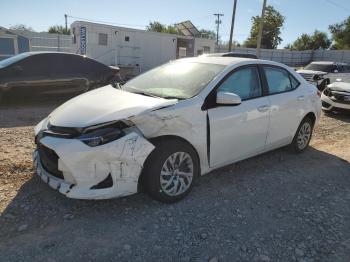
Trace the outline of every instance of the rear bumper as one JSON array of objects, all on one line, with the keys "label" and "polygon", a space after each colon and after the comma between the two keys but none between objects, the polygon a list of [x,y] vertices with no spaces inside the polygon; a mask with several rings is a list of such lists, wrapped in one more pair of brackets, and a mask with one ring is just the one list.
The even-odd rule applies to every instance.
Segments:
[{"label": "rear bumper", "polygon": [[336,102],[332,100],[328,97],[322,93],[321,97],[322,105],[322,109],[326,111],[336,110],[337,109],[346,110],[350,110],[350,104],[340,103]]}]

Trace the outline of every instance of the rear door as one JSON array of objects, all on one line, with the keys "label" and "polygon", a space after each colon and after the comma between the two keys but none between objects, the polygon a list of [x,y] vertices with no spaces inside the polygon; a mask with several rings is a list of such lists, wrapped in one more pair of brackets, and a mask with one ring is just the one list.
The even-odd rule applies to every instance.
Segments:
[{"label": "rear door", "polygon": [[269,96],[268,96],[271,107],[270,114],[270,123],[266,146],[267,149],[281,146],[290,143],[293,138],[300,121],[300,117],[303,113],[303,104],[306,98],[299,86],[300,84],[296,78],[284,68],[270,65],[263,65],[262,67],[268,88]]},{"label": "rear door", "polygon": [[210,126],[210,166],[213,167],[221,166],[259,153],[263,151],[265,146],[269,120],[269,100],[264,94],[261,83],[259,71],[257,65],[250,65],[236,69],[227,75],[214,92],[216,98],[216,92],[221,91],[234,93],[240,96],[242,100],[242,104],[231,106],[215,105],[208,109],[208,114]]}]

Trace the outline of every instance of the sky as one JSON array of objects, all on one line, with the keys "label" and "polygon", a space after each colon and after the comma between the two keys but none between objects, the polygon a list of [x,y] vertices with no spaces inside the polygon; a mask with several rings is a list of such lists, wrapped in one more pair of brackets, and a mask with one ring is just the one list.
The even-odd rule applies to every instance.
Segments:
[{"label": "sky", "polygon": [[[49,26],[59,24],[64,25],[64,14],[68,14],[68,25],[77,20],[95,20],[105,23],[134,28],[143,29],[152,21],[158,21],[164,24],[173,24],[190,19],[197,28],[202,29],[216,30],[214,13],[223,13],[219,36],[225,41],[229,39],[233,0],[175,0],[171,1],[161,0],[135,0],[131,1],[111,0],[33,0],[29,1],[14,0],[8,1],[2,0],[0,4],[1,15],[0,20],[0,26],[7,27],[18,24],[24,24],[31,27],[36,31],[47,31]],[[328,25],[340,22],[350,15],[350,0],[267,0],[267,4],[275,7],[280,13],[286,17],[281,36],[283,40],[279,47],[283,47],[292,42],[303,33],[311,33],[316,29],[328,32]],[[238,0],[234,33],[233,39],[241,43],[249,36],[252,16],[261,14],[262,0]]]}]

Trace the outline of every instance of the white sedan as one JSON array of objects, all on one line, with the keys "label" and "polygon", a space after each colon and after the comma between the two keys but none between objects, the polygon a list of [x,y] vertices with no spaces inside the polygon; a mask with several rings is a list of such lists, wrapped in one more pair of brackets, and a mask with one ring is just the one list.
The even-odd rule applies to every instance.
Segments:
[{"label": "white sedan", "polygon": [[191,189],[196,179],[214,169],[284,146],[289,145],[296,152],[301,152],[306,149],[310,141],[313,129],[320,116],[321,106],[318,90],[287,66],[275,62],[253,59],[225,57],[197,57],[173,61],[149,71],[129,81],[119,89],[106,86],[75,97],[59,107],[35,127],[35,133],[37,148],[33,155],[35,168],[38,175],[53,188],[70,198],[87,199],[103,199],[135,194],[141,186],[153,197],[163,202],[174,202],[184,197]]}]

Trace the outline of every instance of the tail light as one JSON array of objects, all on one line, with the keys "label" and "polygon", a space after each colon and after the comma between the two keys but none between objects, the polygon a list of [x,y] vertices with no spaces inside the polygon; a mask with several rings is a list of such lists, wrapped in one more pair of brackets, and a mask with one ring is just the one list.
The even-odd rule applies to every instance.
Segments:
[{"label": "tail light", "polygon": [[317,91],[317,95],[320,97],[321,97],[321,93],[318,89]]}]

